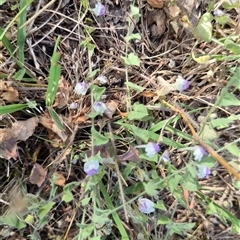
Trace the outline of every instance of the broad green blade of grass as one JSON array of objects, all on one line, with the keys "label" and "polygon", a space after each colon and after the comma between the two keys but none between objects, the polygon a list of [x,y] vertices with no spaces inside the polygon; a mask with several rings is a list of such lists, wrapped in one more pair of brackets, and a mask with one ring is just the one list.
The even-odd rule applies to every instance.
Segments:
[{"label": "broad green blade of grass", "polygon": [[24,50],[26,35],[26,27],[21,27],[26,21],[27,11],[25,7],[26,6],[28,6],[26,0],[20,0],[20,11],[21,13],[18,22],[17,35],[18,53],[19,60],[24,66]]},{"label": "broad green blade of grass", "polygon": [[61,69],[60,64],[59,66],[58,62],[60,58],[60,53],[56,51],[60,41],[60,37],[59,36],[56,43],[51,61],[51,64],[49,78],[48,86],[46,96],[46,105],[48,106],[52,106],[54,102],[58,88],[59,78],[60,80]]},{"label": "broad green blade of grass", "polygon": [[48,110],[50,115],[56,124],[59,129],[63,131],[64,129],[64,127],[58,115],[52,107],[48,107]]},{"label": "broad green blade of grass", "polygon": [[2,41],[3,44],[7,50],[10,54],[11,55],[13,55],[14,49],[14,47],[13,46],[5,35],[4,34],[3,36],[4,31],[0,26],[0,34],[3,35],[2,38],[0,41]]},{"label": "broad green blade of grass", "polygon": [[0,115],[12,113],[17,111],[22,110],[27,107],[28,107],[28,104],[11,104],[13,105],[1,106],[0,107]]},{"label": "broad green blade of grass", "polygon": [[[126,232],[121,220],[120,219],[116,211],[115,210],[112,214],[113,218],[118,229],[121,235],[121,239],[124,240],[129,240],[129,238],[127,232]],[[104,185],[101,180],[99,183],[99,185],[100,189],[103,195],[106,202],[107,207],[110,209],[114,209],[114,206],[107,192],[105,187],[104,186]]]}]

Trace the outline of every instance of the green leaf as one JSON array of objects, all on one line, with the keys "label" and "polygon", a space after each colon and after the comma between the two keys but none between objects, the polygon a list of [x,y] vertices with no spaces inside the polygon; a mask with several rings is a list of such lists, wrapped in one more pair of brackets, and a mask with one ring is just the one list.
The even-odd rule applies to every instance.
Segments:
[{"label": "green leaf", "polygon": [[235,54],[240,54],[240,48],[239,44],[234,43],[231,39],[227,38],[224,43],[224,47],[228,50],[234,53]]},{"label": "green leaf", "polygon": [[69,188],[64,188],[62,199],[64,201],[67,203],[73,200],[73,195]]},{"label": "green leaf", "polygon": [[216,16],[214,17],[215,21],[222,25],[224,25],[230,21],[230,19],[228,15],[223,15],[221,16]]},{"label": "green leaf", "polygon": [[124,61],[125,64],[129,66],[140,66],[140,62],[138,56],[133,53],[131,53],[126,57],[121,57]]},{"label": "green leaf", "polygon": [[140,120],[149,115],[148,112],[147,108],[144,106],[146,105],[140,104],[137,102],[135,102],[133,108],[134,110],[129,113],[128,118],[130,120]]},{"label": "green leaf", "polygon": [[203,128],[200,132],[199,135],[203,140],[213,140],[218,138],[218,134],[217,133],[213,128],[213,127],[208,124],[205,124]]},{"label": "green leaf", "polygon": [[193,177],[190,173],[186,173],[184,177],[182,179],[182,187],[190,191],[196,191],[200,189],[200,186],[196,178]]},{"label": "green leaf", "polygon": [[60,37],[59,36],[56,42],[53,54],[51,61],[50,72],[49,77],[48,86],[46,94],[46,106],[52,106],[54,102],[58,88],[58,84],[60,79],[61,69],[60,64],[59,66],[58,62],[60,58],[60,53],[56,51],[60,41]]},{"label": "green leaf", "polygon": [[97,102],[101,99],[101,97],[105,91],[107,89],[104,87],[100,87],[96,85],[92,85],[90,88],[92,93],[93,93],[94,100]]},{"label": "green leaf", "polygon": [[88,75],[86,79],[87,80],[88,80],[94,77],[100,70],[101,69],[94,69],[96,70],[91,71]]},{"label": "green leaf", "polygon": [[20,217],[16,215],[18,214],[12,213],[9,214],[4,216],[1,216],[0,218],[0,222],[1,222],[9,227],[18,228],[16,229],[20,230],[26,227],[26,225],[24,221],[19,218]]},{"label": "green leaf", "polygon": [[199,38],[207,42],[210,42],[212,38],[212,25],[211,21],[213,20],[213,16],[209,13],[204,13],[206,14],[203,14],[197,26],[197,27],[194,28],[193,32],[197,38]]},{"label": "green leaf", "polygon": [[96,131],[94,127],[91,128],[91,132],[93,139],[93,143],[91,143],[95,146],[100,146],[106,144],[109,140],[109,138],[104,136],[105,135],[101,135],[98,131]]},{"label": "green leaf", "polygon": [[167,224],[166,228],[169,230],[169,234],[172,235],[176,233],[177,234],[181,235],[185,232],[188,231],[192,231],[192,230],[195,225],[195,223],[177,223],[173,222],[169,224]]},{"label": "green leaf", "polygon": [[218,103],[218,106],[240,106],[240,100],[239,100],[231,93],[230,93],[225,89],[223,89],[220,94],[219,99],[220,99]]},{"label": "green leaf", "polygon": [[156,204],[155,203],[155,208],[159,209],[163,211],[167,211],[167,210],[162,200],[158,200]]},{"label": "green leaf", "polygon": [[20,0],[20,2],[19,7],[21,12],[20,16],[18,20],[17,35],[18,54],[19,60],[22,64],[23,66],[24,64],[24,53],[25,49],[24,49],[26,37],[26,26],[24,27],[21,26],[26,22],[27,13],[27,9],[24,7],[27,6],[27,1],[25,0]]},{"label": "green leaf", "polygon": [[0,106],[0,115],[12,113],[16,112],[20,110],[22,110],[27,107],[28,107],[28,104],[11,104],[13,105]]},{"label": "green leaf", "polygon": [[[232,76],[230,80],[229,85],[234,86],[240,89],[240,79],[239,81],[240,77],[240,67],[238,67],[235,71],[233,76]],[[240,56],[239,57],[240,59]]]},{"label": "green leaf", "polygon": [[178,174],[179,175],[176,175],[170,178],[168,182],[168,186],[171,193],[173,193],[175,190],[179,183],[182,178],[182,176]]},{"label": "green leaf", "polygon": [[64,125],[63,125],[61,120],[60,119],[58,115],[52,107],[48,107],[48,110],[50,115],[56,124],[58,128],[62,131],[63,131],[65,130]]},{"label": "green leaf", "polygon": [[26,73],[26,69],[22,68],[24,69],[21,69],[14,74],[13,78],[17,80],[22,80],[24,76]]},{"label": "green leaf", "polygon": [[[139,7],[135,7],[134,5],[130,5],[130,15],[132,19],[133,16],[136,17],[137,21],[138,21],[141,15],[139,12]],[[131,19],[129,20],[131,21]]]},{"label": "green leaf", "polygon": [[229,152],[233,155],[237,157],[239,157],[240,155],[240,150],[236,143],[233,143],[225,145],[225,147],[228,151]]},{"label": "green leaf", "polygon": [[168,224],[173,222],[170,220],[170,219],[163,215],[160,215],[158,220],[157,223],[159,225]]},{"label": "green leaf", "polygon": [[0,5],[2,5],[8,0],[0,0]]},{"label": "green leaf", "polygon": [[131,82],[127,82],[125,84],[128,86],[130,86],[128,87],[139,92],[142,92],[145,88]]},{"label": "green leaf", "polygon": [[158,192],[156,189],[156,187],[153,182],[149,182],[147,183],[143,183],[145,191],[146,191],[146,195],[147,194],[150,196],[156,196]]},{"label": "green leaf", "polygon": [[81,204],[83,207],[87,205],[88,205],[88,204],[91,199],[90,197],[87,197],[81,200]]},{"label": "green leaf", "polygon": [[139,33],[133,34],[132,32],[132,34],[125,37],[125,41],[128,42],[131,40],[135,39],[140,40],[141,40],[141,35]]},{"label": "green leaf", "polygon": [[39,208],[38,215],[39,219],[41,220],[49,213],[53,206],[54,206],[55,202],[51,201],[47,202],[45,202],[44,205]]}]

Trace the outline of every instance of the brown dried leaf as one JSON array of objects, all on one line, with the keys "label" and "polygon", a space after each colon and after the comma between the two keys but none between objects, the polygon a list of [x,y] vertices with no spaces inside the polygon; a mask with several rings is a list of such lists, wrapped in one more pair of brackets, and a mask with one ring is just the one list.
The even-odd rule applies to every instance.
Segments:
[{"label": "brown dried leaf", "polygon": [[14,131],[15,137],[18,140],[24,141],[28,139],[34,132],[37,125],[38,125],[39,119],[38,117],[33,117],[25,121],[18,121],[13,124],[12,129]]},{"label": "brown dried leaf", "polygon": [[19,94],[17,90],[12,87],[11,86],[12,82],[10,81],[0,81],[0,89],[2,92],[1,94],[0,92],[0,96],[5,100],[8,102],[14,102],[19,101]]},{"label": "brown dried leaf", "polygon": [[42,187],[41,186],[45,180],[46,179],[47,171],[42,168],[42,166],[37,163],[35,164],[34,165],[30,175],[29,180],[32,184],[36,184],[38,187]]},{"label": "brown dried leaf", "polygon": [[163,7],[164,5],[165,0],[147,0],[148,4],[153,7],[155,8],[159,8],[159,9]]},{"label": "brown dried leaf", "polygon": [[1,143],[0,144],[0,157],[8,160],[12,158],[15,160],[16,160],[17,156],[17,143],[16,139],[11,139],[4,141]]},{"label": "brown dried leaf", "polygon": [[53,107],[61,108],[65,107],[68,103],[69,98],[70,94],[70,93],[72,89],[67,80],[62,76],[59,82],[58,91],[56,95],[56,98]]},{"label": "brown dried leaf", "polygon": [[33,117],[25,121],[18,121],[14,123],[13,124],[11,128],[0,129],[0,142],[6,141],[7,140],[14,139],[18,140],[23,141],[27,140],[32,135],[35,130],[36,126],[37,126],[39,121],[38,117]]},{"label": "brown dried leaf", "polygon": [[112,118],[113,114],[115,113],[118,106],[118,102],[117,102],[113,100],[110,100],[112,101],[106,103],[107,110],[104,112],[104,116],[105,114],[108,118]]},{"label": "brown dried leaf", "polygon": [[138,162],[140,160],[139,157],[139,151],[135,148],[131,146],[130,147],[129,151],[125,153],[122,155],[118,155],[118,159],[121,161],[127,161]]},{"label": "brown dried leaf", "polygon": [[67,137],[67,136],[64,131],[60,130],[56,125],[49,115],[45,114],[43,114],[39,116],[39,121],[42,125],[48,129],[49,134],[49,138],[50,140],[54,139],[55,135],[51,133],[53,133],[57,134],[58,138],[59,136],[63,142],[66,141]]},{"label": "brown dried leaf", "polygon": [[55,185],[63,187],[61,186],[65,186],[66,179],[65,178],[62,173],[58,172],[56,172],[53,174],[53,178]]}]

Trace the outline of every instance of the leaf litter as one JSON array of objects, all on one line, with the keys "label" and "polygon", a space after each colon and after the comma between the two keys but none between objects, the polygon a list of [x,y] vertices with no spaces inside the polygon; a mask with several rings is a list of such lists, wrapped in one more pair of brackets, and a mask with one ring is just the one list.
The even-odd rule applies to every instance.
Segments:
[{"label": "leaf litter", "polygon": [[[41,76],[34,87],[47,82],[44,78],[50,67],[48,60],[53,48],[53,40],[45,36],[43,32],[47,33],[54,25],[64,38],[61,47],[62,55],[60,63],[63,68],[58,88],[57,96],[53,105],[66,129],[61,131],[47,112],[37,117],[31,118],[19,112],[13,115],[16,120],[11,126],[0,130],[0,154],[2,158],[9,160],[13,158],[17,164],[20,157],[20,166],[28,171],[21,174],[15,169],[11,167],[13,175],[25,180],[27,175],[30,183],[26,183],[32,194],[42,188],[41,196],[46,199],[51,193],[52,182],[58,186],[58,191],[62,193],[62,188],[69,184],[76,184],[76,188],[64,192],[64,198],[69,200],[67,208],[60,200],[55,212],[52,208],[51,213],[54,218],[58,216],[57,224],[49,225],[38,231],[44,240],[48,236],[55,240],[61,236],[68,236],[63,239],[73,239],[77,233],[74,215],[69,214],[66,222],[63,217],[66,212],[75,212],[75,206],[71,202],[73,193],[74,200],[81,202],[85,186],[85,179],[82,162],[86,154],[89,158],[99,154],[103,159],[103,164],[107,166],[116,164],[112,155],[113,147],[110,142],[96,146],[91,150],[90,129],[92,120],[89,116],[91,109],[90,96],[87,94],[80,99],[73,93],[73,88],[77,82],[86,80],[88,75],[88,61],[86,48],[79,48],[79,42],[84,41],[76,29],[74,19],[79,18],[76,14],[80,10],[67,1],[63,3],[65,10],[54,4],[56,10],[55,17],[59,13],[64,17],[64,10],[71,14],[61,22],[56,22],[51,16],[49,23],[41,24],[43,20],[39,17],[33,19],[34,24],[38,25],[42,32],[32,29],[33,33],[43,38],[34,43],[32,53],[39,63],[38,67],[31,65],[31,70]],[[187,59],[191,53],[198,55],[216,51],[214,44],[194,46],[193,34],[188,35],[192,28],[198,25],[194,23],[193,18],[200,15],[194,11],[206,8],[206,1],[181,1],[163,6],[166,1],[156,0],[143,1],[144,5],[139,5],[142,19],[138,22],[131,23],[131,32],[139,31],[142,37],[140,42],[131,41],[130,48],[139,56],[141,64],[135,73],[131,72],[134,68],[128,69],[131,82],[144,89],[142,93],[131,89],[133,103],[140,102],[139,106],[148,104],[150,110],[152,103],[158,103],[159,96],[164,98],[168,93],[172,101],[177,103],[181,102],[189,111],[195,109],[202,108],[201,115],[207,116],[209,109],[208,103],[214,104],[219,90],[225,85],[223,72],[232,67],[235,63],[218,66],[217,61],[201,61],[201,67],[196,62],[200,62],[197,56],[194,61]],[[140,194],[141,190],[141,183],[150,177],[144,171],[151,168],[151,176],[154,180],[157,170],[164,179],[167,175],[167,168],[161,166],[154,171],[151,164],[143,164],[140,151],[130,144],[139,138],[133,139],[125,133],[122,127],[115,126],[114,121],[128,117],[126,106],[127,93],[124,84],[125,73],[115,69],[124,69],[120,57],[124,48],[123,37],[127,30],[127,23],[130,2],[126,1],[105,1],[106,7],[104,12],[96,16],[88,15],[84,26],[80,20],[78,24],[83,28],[89,24],[89,32],[95,23],[98,27],[94,30],[91,36],[96,47],[94,51],[93,66],[100,69],[100,76],[105,76],[108,80],[104,85],[107,89],[103,99],[107,109],[104,113],[104,120],[98,119],[93,123],[101,135],[101,129],[106,129],[107,121],[112,121],[119,166],[124,176],[129,176],[127,184],[136,183],[137,188],[132,190],[126,189],[126,193]],[[202,210],[194,195],[189,197],[190,190],[183,189],[185,201],[191,210],[191,214],[186,210],[174,205],[175,200],[181,201],[171,187],[161,189],[155,198],[160,199],[169,210],[165,215],[173,215],[174,224],[195,222],[199,225],[195,232],[195,239],[201,239],[201,235],[208,239],[225,237],[222,228],[226,231],[225,235],[230,236],[229,225],[226,221],[224,227],[216,227],[216,223],[220,225],[223,220],[214,216],[210,218]],[[38,103],[43,103],[45,96],[40,90],[28,91],[23,84],[20,89],[13,81],[2,82],[0,96],[4,103],[17,102],[24,97],[31,99],[37,99]],[[209,179],[199,181],[206,189],[206,195],[214,199],[218,198],[219,193],[215,190],[232,182],[231,177],[222,169],[216,168],[216,174]],[[201,134],[208,140],[220,145],[225,142],[227,138],[235,139],[239,131],[233,132],[222,131],[217,133],[212,127],[207,125]],[[143,229],[138,226],[139,217],[129,204],[130,224],[126,223],[130,238],[136,240],[136,233],[140,239]],[[178,74],[191,79],[191,90],[180,94],[173,92],[172,85]],[[184,164],[187,158],[186,151],[179,154],[173,146],[171,150],[171,160],[176,168]],[[142,139],[148,137],[145,133],[149,119],[141,123],[132,116],[138,126],[130,130],[140,133]],[[164,111],[154,111],[152,118],[161,120],[171,118],[171,111],[166,111],[160,106],[153,106]],[[185,144],[187,140],[180,137],[176,140],[173,136],[173,130],[164,126],[162,132],[164,141],[169,138]],[[108,190],[114,196],[114,189],[118,188],[115,171],[111,176],[111,166],[108,173],[111,178],[107,183]],[[229,196],[234,206],[235,197],[233,188],[221,199],[222,203]],[[31,158],[40,142],[44,146],[36,157],[37,164]],[[145,220],[149,226],[147,237],[153,233],[152,220],[149,215]],[[157,239],[163,239],[167,229],[159,225]],[[184,133],[186,129],[180,121],[173,125]],[[96,230],[101,236],[109,232],[106,223],[103,230]],[[188,237],[182,233],[174,236],[180,239],[184,239]],[[223,28],[218,28],[216,34],[225,34]],[[78,103],[78,108],[68,108],[72,103]],[[29,13],[29,17],[34,15],[35,4]],[[239,111],[239,109],[228,109],[228,114]],[[26,54],[26,61],[31,63],[31,55]],[[93,10],[96,2],[90,1],[90,5]],[[210,228],[201,227],[201,220]],[[192,118],[197,118],[198,113],[191,113]],[[156,9],[151,9],[151,2],[154,2]],[[178,21],[185,13],[188,17]],[[104,84],[99,81],[96,75],[96,84]],[[120,238],[119,233],[116,229],[114,234]],[[89,215],[91,208],[91,202],[87,210]],[[36,130],[39,138],[32,135]],[[44,11],[46,15],[50,16],[50,12]],[[57,232],[51,231],[53,225]],[[176,206],[176,213],[171,211]],[[63,228],[68,234],[64,235]],[[79,8],[82,3],[77,2]],[[219,110],[220,114],[225,117],[223,113]],[[3,171],[3,176],[8,173]],[[46,181],[47,174],[50,178]],[[199,32],[195,35],[201,36]],[[41,48],[47,50],[42,52]]]}]

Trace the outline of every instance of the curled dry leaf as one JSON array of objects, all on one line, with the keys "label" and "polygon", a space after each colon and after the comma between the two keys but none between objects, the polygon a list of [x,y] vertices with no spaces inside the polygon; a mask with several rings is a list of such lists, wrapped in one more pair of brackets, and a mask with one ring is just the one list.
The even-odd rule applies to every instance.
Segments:
[{"label": "curled dry leaf", "polygon": [[19,94],[17,90],[12,87],[11,86],[12,82],[10,81],[0,81],[0,97],[8,102],[14,102],[19,101]]},{"label": "curled dry leaf", "polygon": [[118,155],[118,159],[121,161],[127,161],[138,162],[140,160],[139,157],[139,151],[135,148],[131,146],[130,147],[129,151],[128,151],[122,155]]},{"label": "curled dry leaf", "polygon": [[42,166],[37,163],[35,164],[34,165],[30,175],[29,180],[32,184],[36,184],[38,187],[42,187],[41,186],[45,180],[46,179],[47,171],[42,168]]},{"label": "curled dry leaf", "polygon": [[65,186],[66,179],[65,178],[62,173],[58,172],[56,172],[53,174],[53,178],[52,178],[55,184],[55,185],[60,186]]},{"label": "curled dry leaf", "polygon": [[154,8],[160,8],[158,9],[163,8],[165,0],[147,0],[148,4]]}]

